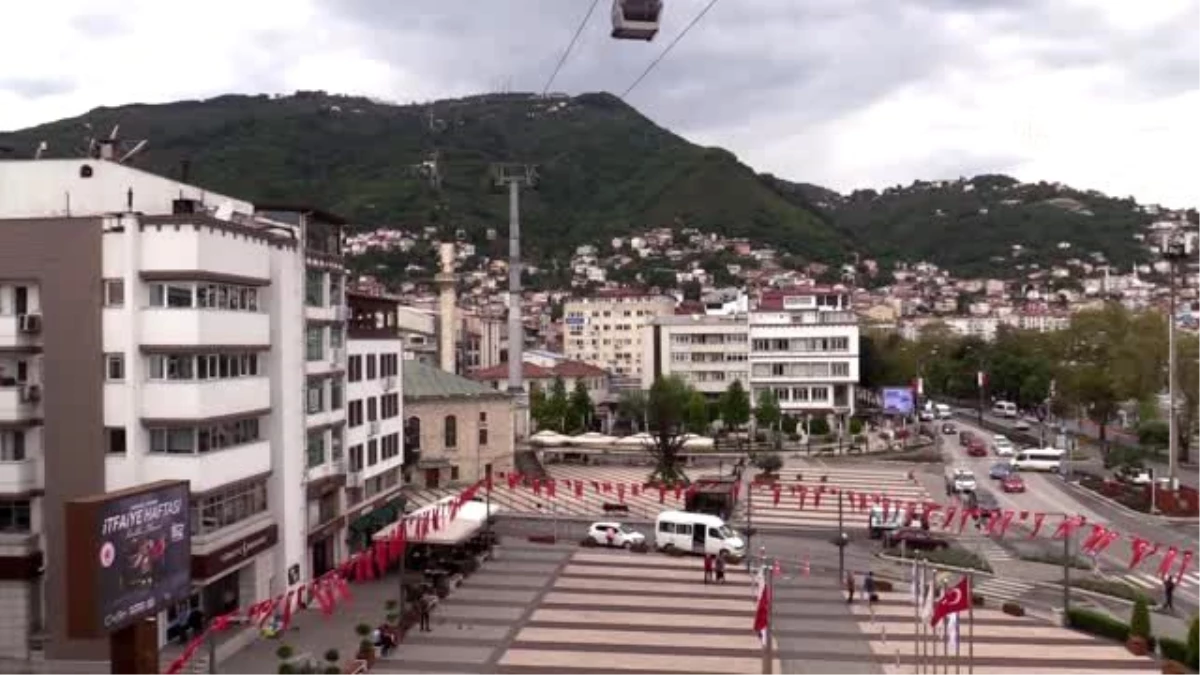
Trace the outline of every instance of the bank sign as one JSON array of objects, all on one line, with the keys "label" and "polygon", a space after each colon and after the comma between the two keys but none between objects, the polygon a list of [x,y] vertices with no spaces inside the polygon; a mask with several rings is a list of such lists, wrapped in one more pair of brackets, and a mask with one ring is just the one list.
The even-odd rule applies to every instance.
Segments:
[{"label": "bank sign", "polygon": [[96,605],[100,626],[106,631],[115,631],[135,621],[158,612],[188,596],[190,592],[191,563],[188,483],[180,483],[149,492],[120,497],[101,504],[96,512],[95,564],[96,574]]}]

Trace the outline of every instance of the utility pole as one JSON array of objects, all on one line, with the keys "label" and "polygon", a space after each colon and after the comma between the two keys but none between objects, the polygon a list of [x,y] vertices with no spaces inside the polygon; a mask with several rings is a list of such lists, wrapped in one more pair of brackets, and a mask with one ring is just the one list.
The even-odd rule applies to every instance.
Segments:
[{"label": "utility pole", "polygon": [[521,307],[520,219],[519,211],[520,189],[522,185],[534,186],[538,177],[534,166],[521,164],[500,164],[493,167],[497,187],[507,187],[509,192],[509,254],[508,359],[508,392],[515,400],[514,419],[514,431],[517,439],[525,432],[524,417],[528,404],[522,380],[524,336]]},{"label": "utility pole", "polygon": [[1169,305],[1167,314],[1169,359],[1168,366],[1169,429],[1168,466],[1169,489],[1177,490],[1178,434],[1176,379],[1176,328],[1175,324],[1176,298],[1176,270],[1178,263],[1188,257],[1187,242],[1172,232],[1164,237],[1163,256],[1169,264]]}]

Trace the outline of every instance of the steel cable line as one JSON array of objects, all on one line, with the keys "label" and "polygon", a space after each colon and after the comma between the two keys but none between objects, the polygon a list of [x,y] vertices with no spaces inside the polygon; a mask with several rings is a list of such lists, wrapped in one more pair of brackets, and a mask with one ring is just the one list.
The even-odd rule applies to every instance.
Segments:
[{"label": "steel cable line", "polygon": [[675,37],[668,45],[647,67],[629,87],[621,94],[621,98],[625,99],[656,66],[660,62],[664,59],[667,55],[680,41],[705,15],[719,0],[710,0],[706,6],[696,15],[680,34]]},{"label": "steel cable line", "polygon": [[547,94],[549,89],[568,57],[579,38],[600,0],[593,0],[585,16],[578,26],[572,38],[560,58],[557,64],[546,83],[542,93],[543,98]]}]

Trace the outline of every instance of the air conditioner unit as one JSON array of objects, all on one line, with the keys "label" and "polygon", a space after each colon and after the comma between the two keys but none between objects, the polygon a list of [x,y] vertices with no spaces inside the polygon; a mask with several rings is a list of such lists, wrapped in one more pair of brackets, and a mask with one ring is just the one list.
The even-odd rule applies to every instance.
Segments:
[{"label": "air conditioner unit", "polygon": [[378,435],[380,433],[381,423],[379,420],[369,421],[369,435],[372,436]]},{"label": "air conditioner unit", "polygon": [[21,333],[34,334],[41,332],[42,323],[40,314],[23,314],[19,316],[19,329]]},{"label": "air conditioner unit", "polygon": [[41,384],[27,384],[21,387],[20,396],[20,401],[28,403],[37,402],[41,400]]}]

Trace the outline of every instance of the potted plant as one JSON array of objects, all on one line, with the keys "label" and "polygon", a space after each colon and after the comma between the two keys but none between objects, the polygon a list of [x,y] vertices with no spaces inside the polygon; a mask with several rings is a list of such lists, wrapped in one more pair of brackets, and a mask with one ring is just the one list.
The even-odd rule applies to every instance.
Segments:
[{"label": "potted plant", "polygon": [[289,662],[283,662],[279,664],[277,671],[280,675],[290,675],[295,673],[295,669]]},{"label": "potted plant", "polygon": [[1126,643],[1127,648],[1134,656],[1145,656],[1149,651],[1149,642],[1151,626],[1149,612],[1146,602],[1143,597],[1139,597],[1136,601],[1132,611],[1130,622],[1129,637]]},{"label": "potted plant", "polygon": [[1003,603],[1001,609],[1006,614],[1017,617],[1021,617],[1025,615],[1025,611],[1022,605],[1015,602],[1009,601]]},{"label": "potted plant", "polygon": [[375,661],[375,647],[369,637],[373,629],[367,624],[361,623],[356,626],[355,631],[361,637],[356,658],[364,661],[368,664],[368,668],[374,665]]},{"label": "potted plant", "polygon": [[281,644],[276,650],[276,656],[282,661],[289,661],[294,655],[294,650],[289,644]]}]

